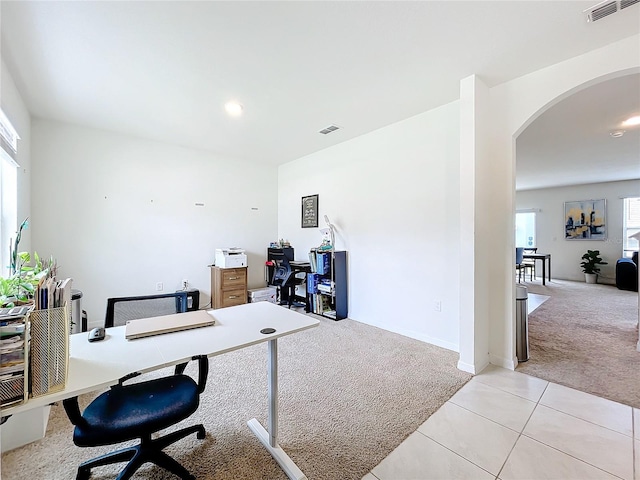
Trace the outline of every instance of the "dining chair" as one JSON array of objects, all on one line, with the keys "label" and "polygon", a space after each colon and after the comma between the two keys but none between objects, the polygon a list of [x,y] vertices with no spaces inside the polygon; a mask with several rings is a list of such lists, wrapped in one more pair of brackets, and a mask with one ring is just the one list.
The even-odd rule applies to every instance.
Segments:
[{"label": "dining chair", "polygon": [[521,283],[522,275],[523,270],[525,274],[525,281],[526,279],[526,271],[529,266],[523,262],[524,248],[520,247],[516,247],[516,270],[518,274],[518,283]]},{"label": "dining chair", "polygon": [[[533,280],[536,276],[535,270],[536,266],[535,265],[536,261],[533,259],[525,259],[527,258],[523,259],[522,264],[527,265],[525,266],[529,268],[530,274],[530,280],[533,281]],[[532,247],[530,248],[524,247],[524,254],[533,253],[537,253],[537,247]]]}]

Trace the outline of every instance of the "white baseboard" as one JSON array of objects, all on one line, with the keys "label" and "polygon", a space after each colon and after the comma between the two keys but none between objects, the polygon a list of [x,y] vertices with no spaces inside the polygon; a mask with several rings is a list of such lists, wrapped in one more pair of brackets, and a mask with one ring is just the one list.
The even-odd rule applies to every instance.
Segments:
[{"label": "white baseboard", "polygon": [[[388,331],[402,335],[406,337],[411,338],[440,347],[459,353],[459,345],[437,338],[415,332],[415,331],[399,329],[393,329],[386,325],[384,326],[368,322],[360,322]],[[359,321],[358,319],[353,321]]]},{"label": "white baseboard", "polygon": [[511,370],[515,370],[518,363],[517,357],[510,359],[505,358],[490,354],[490,364],[498,366],[507,369]]}]

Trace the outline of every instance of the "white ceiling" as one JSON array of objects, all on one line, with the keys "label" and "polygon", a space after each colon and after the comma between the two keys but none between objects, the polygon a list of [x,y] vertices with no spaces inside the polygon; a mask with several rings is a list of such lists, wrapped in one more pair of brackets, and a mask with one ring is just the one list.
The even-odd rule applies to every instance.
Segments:
[{"label": "white ceiling", "polygon": [[[603,82],[580,91],[554,105],[542,114],[519,135],[516,144],[516,189],[521,190],[548,187],[633,179],[640,179],[640,127],[622,127],[623,121],[635,115],[640,115],[640,74],[632,74]],[[616,131],[625,131],[622,137],[614,138],[610,134]]]},{"label": "white ceiling", "polygon": [[[33,116],[110,130],[211,151],[226,158],[281,164],[458,99],[460,79],[475,73],[490,87],[640,32],[640,4],[588,25],[582,12],[596,1],[569,1],[385,1],[192,2],[188,1],[132,2],[69,2],[47,1],[0,2],[2,55]],[[630,102],[639,113],[638,91],[637,83],[625,86],[625,99],[616,98],[612,88],[604,105],[589,109],[576,97],[543,114],[518,141],[518,174],[520,188],[531,188],[549,182],[539,172],[557,164],[558,154],[584,162],[586,153],[599,151],[598,160],[605,158],[610,171],[617,169],[612,140],[601,134]],[[240,101],[246,109],[242,118],[230,118],[222,107],[230,98]],[[626,145],[625,164],[639,137],[627,135],[615,145]],[[344,128],[325,137],[317,132],[332,123]],[[563,118],[578,109],[580,122],[570,124]],[[571,167],[571,176],[577,180],[582,170]],[[577,145],[589,145],[588,150],[578,152]]]}]

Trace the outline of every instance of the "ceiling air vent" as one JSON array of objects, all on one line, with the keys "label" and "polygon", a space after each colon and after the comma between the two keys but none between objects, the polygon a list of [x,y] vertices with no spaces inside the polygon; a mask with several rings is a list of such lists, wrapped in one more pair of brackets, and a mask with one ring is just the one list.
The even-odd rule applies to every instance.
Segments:
[{"label": "ceiling air vent", "polygon": [[336,125],[331,125],[327,127],[326,127],[318,132],[321,134],[323,134],[325,135],[333,132],[339,129],[340,129],[340,127]]},{"label": "ceiling air vent", "polygon": [[606,0],[589,8],[584,11],[588,22],[594,22],[617,12],[632,5],[640,3],[640,0]]},{"label": "ceiling air vent", "polygon": [[620,9],[623,9],[638,3],[640,3],[640,0],[620,0]]}]

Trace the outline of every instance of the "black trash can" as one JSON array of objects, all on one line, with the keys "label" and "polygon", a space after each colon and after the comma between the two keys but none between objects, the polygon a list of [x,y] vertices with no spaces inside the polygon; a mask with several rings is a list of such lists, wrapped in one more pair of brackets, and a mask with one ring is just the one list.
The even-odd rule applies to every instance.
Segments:
[{"label": "black trash can", "polygon": [[516,354],[518,362],[524,362],[528,361],[529,357],[528,326],[528,291],[526,286],[516,285]]}]

